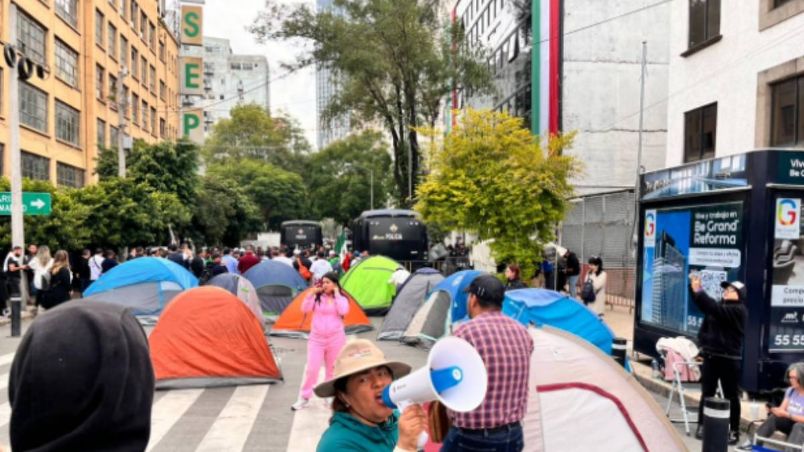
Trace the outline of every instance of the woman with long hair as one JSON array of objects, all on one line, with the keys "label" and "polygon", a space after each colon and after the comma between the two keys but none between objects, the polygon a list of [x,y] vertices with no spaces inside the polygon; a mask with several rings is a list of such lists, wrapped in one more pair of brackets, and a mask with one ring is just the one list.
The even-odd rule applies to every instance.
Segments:
[{"label": "woman with long hair", "polygon": [[35,316],[40,304],[40,294],[43,290],[47,290],[50,282],[50,271],[54,261],[52,257],[48,246],[42,244],[38,249],[36,254],[31,261],[29,265],[33,275],[32,288],[33,286],[32,295],[36,296],[34,311]]},{"label": "woman with long hair", "polygon": [[506,279],[505,290],[514,290],[518,289],[527,288],[527,286],[521,279],[521,270],[518,264],[511,263],[507,265],[505,272]]},{"label": "woman with long hair", "polygon": [[70,301],[71,279],[72,276],[67,252],[63,250],[59,250],[55,254],[52,267],[50,270],[50,281],[49,288],[41,293],[40,300],[40,305],[46,309],[50,309],[66,301]]},{"label": "woman with long hair", "polygon": [[605,311],[607,274],[603,269],[603,263],[601,257],[593,256],[588,259],[589,268],[587,276],[587,280],[592,282],[592,286],[595,294],[595,300],[588,304],[591,309],[600,316],[603,316]]},{"label": "woman with long hair", "polygon": [[325,381],[332,379],[335,361],[346,341],[345,328],[343,318],[348,312],[349,304],[339,283],[339,278],[336,272],[327,272],[315,287],[313,292],[304,299],[302,306],[303,315],[312,315],[311,329],[308,340],[307,363],[305,378],[298,400],[291,407],[293,411],[303,409],[308,404],[317,381],[321,364],[325,363]]}]

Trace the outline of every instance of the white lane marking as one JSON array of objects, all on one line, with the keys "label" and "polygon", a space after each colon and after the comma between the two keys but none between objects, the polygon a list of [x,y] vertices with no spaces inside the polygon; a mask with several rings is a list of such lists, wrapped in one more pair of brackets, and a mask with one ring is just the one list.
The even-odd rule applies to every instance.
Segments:
[{"label": "white lane marking", "polygon": [[0,390],[7,388],[9,384],[9,373],[4,373],[6,374],[0,374]]},{"label": "white lane marking", "polygon": [[4,427],[10,422],[11,410],[10,403],[6,402],[7,403],[0,404],[0,427]]},{"label": "white lane marking", "polygon": [[157,401],[152,408],[151,431],[150,438],[147,451],[152,450],[174,425],[195,402],[204,390],[202,389],[187,389],[183,390],[172,390]]},{"label": "white lane marking", "polygon": [[14,358],[15,354],[16,353],[8,353],[10,354],[1,355],[0,358],[0,366],[8,364],[12,362]]},{"label": "white lane marking", "polygon": [[[307,407],[301,410],[294,412],[294,416],[290,434],[288,440],[287,452],[315,452],[320,439],[329,424],[329,420],[332,415],[331,409],[325,405],[325,401],[313,395]],[[325,375],[323,366],[320,372],[318,382],[324,381]],[[306,373],[306,365],[301,379],[303,380]]]},{"label": "white lane marking", "polygon": [[269,389],[269,385],[249,385],[237,387],[229,400],[197,448],[195,452],[239,452],[243,450]]}]

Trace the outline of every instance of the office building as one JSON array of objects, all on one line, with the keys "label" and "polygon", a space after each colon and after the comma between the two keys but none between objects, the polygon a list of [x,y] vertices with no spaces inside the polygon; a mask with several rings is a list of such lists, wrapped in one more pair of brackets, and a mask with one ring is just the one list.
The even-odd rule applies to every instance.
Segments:
[{"label": "office building", "polygon": [[[322,149],[332,142],[346,137],[351,131],[349,115],[343,115],[333,118],[328,121],[324,119],[324,112],[332,99],[338,92],[342,78],[336,72],[324,65],[318,64],[316,68],[316,93],[317,115],[317,145],[318,149]],[[317,11],[331,11],[333,8],[333,0],[317,0]]]}]

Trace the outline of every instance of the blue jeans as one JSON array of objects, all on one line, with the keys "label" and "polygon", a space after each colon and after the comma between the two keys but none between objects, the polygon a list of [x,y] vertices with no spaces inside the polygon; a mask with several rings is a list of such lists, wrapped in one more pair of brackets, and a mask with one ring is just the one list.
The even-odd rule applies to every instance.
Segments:
[{"label": "blue jeans", "polygon": [[524,447],[523,432],[520,424],[509,424],[509,427],[487,430],[467,430],[454,427],[450,428],[441,448],[441,452],[459,451],[480,452],[518,452],[522,451]]},{"label": "blue jeans", "polygon": [[575,298],[576,296],[576,291],[577,281],[579,277],[579,275],[576,275],[572,276],[568,276],[567,278],[568,286],[568,290],[571,297]]}]

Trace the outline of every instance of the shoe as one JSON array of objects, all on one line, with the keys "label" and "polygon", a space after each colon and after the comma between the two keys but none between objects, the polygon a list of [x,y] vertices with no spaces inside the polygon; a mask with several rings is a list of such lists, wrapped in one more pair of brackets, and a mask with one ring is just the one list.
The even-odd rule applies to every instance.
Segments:
[{"label": "shoe", "polygon": [[301,397],[291,406],[291,410],[296,411],[303,409],[307,407],[309,403],[309,399],[306,399],[302,397]]},{"label": "shoe", "polygon": [[745,440],[741,445],[737,447],[737,450],[746,451],[751,451],[753,447],[753,443],[749,440]]},{"label": "shoe", "polygon": [[695,436],[695,438],[700,440],[703,439],[703,427],[702,425],[698,425],[696,429]]},{"label": "shoe", "polygon": [[730,431],[729,433],[729,437],[728,444],[731,445],[736,445],[739,441],[740,435],[738,431]]}]

